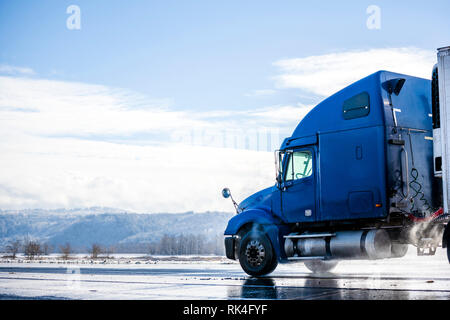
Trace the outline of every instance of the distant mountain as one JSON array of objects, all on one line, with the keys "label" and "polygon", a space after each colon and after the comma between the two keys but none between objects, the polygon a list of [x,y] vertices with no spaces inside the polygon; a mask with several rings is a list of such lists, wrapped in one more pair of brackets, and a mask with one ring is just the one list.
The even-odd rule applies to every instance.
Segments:
[{"label": "distant mountain", "polygon": [[107,246],[116,245],[129,246],[135,244],[142,244],[159,241],[165,235],[202,235],[209,240],[223,234],[228,220],[234,215],[230,213],[217,212],[195,213],[191,212],[178,214],[161,213],[157,214],[143,214],[129,213],[114,209],[98,207],[94,208],[69,210],[36,210],[0,211],[0,251],[12,240],[17,239],[22,240],[26,237],[48,243],[55,248],[67,242],[78,251],[84,251],[94,243],[98,243]]},{"label": "distant mountain", "polygon": [[83,215],[99,214],[108,213],[127,213],[127,211],[122,209],[113,208],[105,207],[88,207],[84,208],[80,208],[64,209],[64,208],[48,210],[49,209],[32,209],[10,210],[4,210],[0,209],[0,215],[5,214],[30,214],[53,215],[78,215],[76,216]]}]

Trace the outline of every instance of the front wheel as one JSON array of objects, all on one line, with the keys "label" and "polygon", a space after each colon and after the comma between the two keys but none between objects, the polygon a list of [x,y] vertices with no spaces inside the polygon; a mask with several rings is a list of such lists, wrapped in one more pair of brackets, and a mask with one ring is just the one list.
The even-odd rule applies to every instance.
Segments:
[{"label": "front wheel", "polygon": [[239,255],[239,261],[241,266],[246,273],[253,276],[262,276],[271,273],[276,267],[278,263],[276,256],[273,251],[272,244],[265,234],[260,231],[250,231],[244,236],[240,242]]},{"label": "front wheel", "polygon": [[332,270],[337,266],[338,262],[338,261],[333,260],[333,261],[313,260],[312,260],[310,261],[305,261],[304,263],[307,268],[311,271],[315,273],[328,272]]}]

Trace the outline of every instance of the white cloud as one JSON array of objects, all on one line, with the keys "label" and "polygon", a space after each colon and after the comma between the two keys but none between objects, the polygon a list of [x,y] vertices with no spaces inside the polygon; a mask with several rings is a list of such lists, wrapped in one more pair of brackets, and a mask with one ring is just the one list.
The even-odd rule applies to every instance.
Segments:
[{"label": "white cloud", "polygon": [[[120,89],[113,89],[102,86],[49,80],[7,77],[0,77],[0,107],[7,108],[11,112],[3,112],[9,121],[2,121],[3,130],[17,130],[31,134],[48,135],[74,135],[78,136],[95,135],[109,135],[132,134],[137,132],[152,131],[184,126],[194,126],[199,124],[197,120],[187,118],[185,112],[167,112],[167,106],[159,101],[150,100],[131,92]],[[36,112],[22,114],[13,110],[32,110]]]},{"label": "white cloud", "polygon": [[253,90],[252,92],[245,94],[245,96],[250,97],[258,97],[274,95],[278,91],[271,89],[261,89],[257,90]]},{"label": "white cloud", "polygon": [[46,208],[103,206],[120,208],[140,212],[182,212],[190,210],[199,211],[215,210],[232,211],[232,203],[220,197],[220,190],[226,186],[231,188],[236,198],[241,200],[260,188],[270,185],[274,182],[273,155],[269,152],[260,152],[244,150],[176,145],[162,147],[121,145],[95,141],[85,141],[74,139],[50,139],[29,138],[15,141],[15,145],[4,152],[6,148],[2,145],[3,154],[0,160],[1,168],[9,168],[0,174],[0,204],[2,208]]},{"label": "white cloud", "polygon": [[[217,210],[232,211],[231,203],[221,198],[220,193],[222,186],[231,187],[237,199],[242,199],[258,189],[274,183],[273,153],[254,150],[268,149],[267,135],[280,120],[295,113],[293,108],[286,106],[274,109],[264,108],[260,112],[248,111],[230,112],[226,111],[204,112],[172,111],[165,103],[171,99],[154,100],[126,90],[96,85],[31,78],[10,77],[2,76],[0,82],[0,164],[3,169],[0,173],[0,209],[77,207],[94,206],[116,207],[141,212],[172,212]],[[150,136],[148,143],[139,144],[140,136]],[[272,150],[278,146],[279,137],[271,137],[276,143]],[[122,143],[110,143],[119,139]]]},{"label": "white cloud", "polygon": [[284,125],[292,123],[292,122],[297,123],[315,106],[309,105],[298,104],[297,106],[284,105],[277,106],[273,106],[254,111],[248,113],[254,117],[259,117],[269,122],[279,123],[280,125]]},{"label": "white cloud", "polygon": [[0,74],[17,75],[33,75],[36,73],[30,68],[24,67],[20,67],[2,64],[1,66],[0,64]]},{"label": "white cloud", "polygon": [[324,96],[331,95],[355,81],[360,79],[379,70],[384,70],[412,75],[429,79],[431,75],[431,70],[436,60],[436,53],[432,51],[415,48],[388,48],[384,49],[372,49],[364,51],[352,51],[313,56],[302,58],[286,59],[275,62],[274,65],[280,68],[281,74],[275,77],[275,81],[280,88],[296,88],[301,89]]}]

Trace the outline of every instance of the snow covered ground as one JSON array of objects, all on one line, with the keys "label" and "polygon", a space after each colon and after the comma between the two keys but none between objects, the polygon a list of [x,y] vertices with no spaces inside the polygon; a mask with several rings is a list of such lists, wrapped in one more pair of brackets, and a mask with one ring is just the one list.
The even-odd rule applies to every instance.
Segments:
[{"label": "snow covered ground", "polygon": [[84,255],[78,255],[75,259],[65,262],[54,257],[47,257],[42,261],[10,260],[4,259],[0,260],[0,298],[7,299],[196,299],[398,299],[450,299],[450,267],[444,250],[439,248],[435,256],[417,257],[414,248],[410,248],[408,253],[404,258],[374,261],[341,261],[333,272],[319,275],[313,274],[301,263],[280,265],[270,276],[257,279],[249,277],[242,271],[238,262],[228,260],[223,257],[206,256],[202,257],[157,257],[147,261],[144,255],[114,255],[114,259],[91,261]]},{"label": "snow covered ground", "polygon": [[223,256],[205,255],[177,255],[173,256],[163,255],[148,255],[141,253],[113,254],[108,257],[104,255],[99,255],[97,259],[92,259],[88,253],[79,253],[70,255],[69,259],[64,260],[60,254],[51,254],[37,257],[31,260],[22,254],[17,254],[15,260],[7,256],[10,254],[4,253],[0,253],[0,264],[10,263],[27,264],[67,264],[69,265],[78,264],[151,264],[166,261],[170,261],[174,263],[183,263],[187,262],[191,263],[198,262],[225,261],[229,260]]}]

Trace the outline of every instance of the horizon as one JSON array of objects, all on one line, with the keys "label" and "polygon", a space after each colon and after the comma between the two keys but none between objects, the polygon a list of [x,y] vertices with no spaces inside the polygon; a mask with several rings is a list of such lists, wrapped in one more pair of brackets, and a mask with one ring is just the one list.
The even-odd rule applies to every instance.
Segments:
[{"label": "horizon", "polygon": [[[228,211],[194,211],[172,212],[139,212],[129,211],[122,209],[118,208],[98,207],[82,207],[78,208],[58,208],[54,209],[36,208],[12,209],[0,209],[0,214],[17,213],[30,213],[33,211],[42,211],[50,213],[57,213],[61,212],[68,213],[66,212],[88,211],[86,214],[95,214],[96,210],[100,214],[126,214],[151,215],[180,214],[178,215],[187,214],[208,214],[212,213],[216,214],[236,214],[236,212],[232,210]],[[88,212],[92,209],[92,213]]]}]

